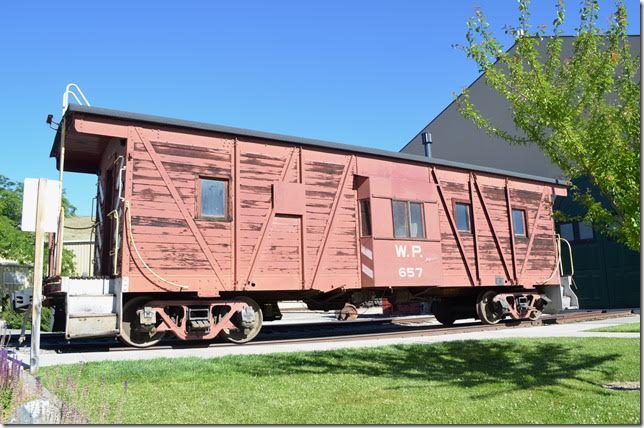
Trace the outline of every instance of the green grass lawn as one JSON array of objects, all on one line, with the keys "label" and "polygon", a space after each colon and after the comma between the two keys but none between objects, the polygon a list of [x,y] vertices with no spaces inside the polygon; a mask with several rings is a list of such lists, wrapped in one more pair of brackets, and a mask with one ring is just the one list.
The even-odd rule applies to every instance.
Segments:
[{"label": "green grass lawn", "polygon": [[601,386],[612,381],[640,381],[640,347],[638,339],[604,338],[560,338],[449,342],[430,345],[391,346],[379,348],[253,356],[233,356],[206,360],[194,358],[164,359],[130,362],[106,362],[43,368],[41,374],[47,388],[75,405],[95,423],[106,422],[162,424],[237,424],[323,424],[469,424],[592,423],[615,424],[621,423],[640,424],[640,391],[610,391]]},{"label": "green grass lawn", "polygon": [[613,326],[597,328],[585,331],[594,332],[611,332],[634,333],[640,333],[640,323],[627,323]]}]

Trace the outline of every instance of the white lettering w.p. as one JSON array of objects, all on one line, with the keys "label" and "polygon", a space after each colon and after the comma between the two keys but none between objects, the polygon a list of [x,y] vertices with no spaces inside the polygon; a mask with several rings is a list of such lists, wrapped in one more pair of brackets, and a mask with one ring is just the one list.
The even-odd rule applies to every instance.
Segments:
[{"label": "white lettering w.p.", "polygon": [[407,257],[407,246],[405,245],[395,245],[395,250],[397,258],[398,257]]}]

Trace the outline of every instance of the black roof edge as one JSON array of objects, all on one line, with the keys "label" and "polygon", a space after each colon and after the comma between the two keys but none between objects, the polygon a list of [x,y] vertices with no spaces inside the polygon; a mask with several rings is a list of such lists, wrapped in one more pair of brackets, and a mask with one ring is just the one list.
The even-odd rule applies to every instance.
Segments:
[{"label": "black roof edge", "polygon": [[60,142],[60,136],[61,132],[59,127],[56,132],[52,146],[50,150],[50,154],[49,157],[52,158],[57,157],[58,153],[58,150]]},{"label": "black roof edge", "polygon": [[[74,104],[70,104],[65,114],[65,118],[75,113],[80,113],[132,121],[166,125],[234,135],[240,135],[282,142],[294,143],[306,146],[318,147],[359,153],[426,164],[470,170],[523,179],[533,181],[549,183],[559,185],[570,185],[567,180],[549,178],[492,168],[433,158],[429,159],[423,156],[365,147],[314,139],[305,138],[220,125],[129,112]],[[56,135],[50,156],[55,158],[60,138],[60,129]]]}]

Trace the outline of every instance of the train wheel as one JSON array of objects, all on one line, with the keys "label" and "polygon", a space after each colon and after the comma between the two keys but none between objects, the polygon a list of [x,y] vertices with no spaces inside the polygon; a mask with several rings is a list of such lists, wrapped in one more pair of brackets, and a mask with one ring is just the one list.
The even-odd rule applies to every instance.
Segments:
[{"label": "train wheel", "polygon": [[431,311],[437,321],[446,326],[450,326],[454,324],[456,317],[450,305],[443,301],[432,301]]},{"label": "train wheel", "polygon": [[493,300],[496,294],[494,291],[485,291],[480,294],[477,300],[476,309],[477,314],[482,323],[490,325],[496,324],[503,318],[503,314],[499,314],[495,307]]},{"label": "train wheel", "polygon": [[356,307],[354,305],[347,303],[340,311],[338,315],[337,319],[343,321],[352,321],[357,319],[358,317],[358,311]]},{"label": "train wheel", "polygon": [[528,318],[532,321],[534,321],[538,319],[542,314],[542,312],[537,310],[531,312]]},{"label": "train wheel", "polygon": [[[261,329],[263,321],[263,315],[260,306],[253,300],[243,295],[232,300],[241,301],[247,304],[253,311],[253,320],[244,322],[242,318],[242,314],[238,312],[233,315],[231,320],[238,329],[222,329],[220,336],[225,340],[234,343],[240,344],[248,342],[256,337]],[[218,313],[218,318],[220,318],[228,312]]]},{"label": "train wheel", "polygon": [[137,347],[143,348],[152,346],[158,343],[164,336],[166,332],[155,332],[151,333],[137,330],[137,326],[139,326],[139,316],[136,311],[141,309],[149,299],[145,297],[138,297],[128,301],[123,307],[120,334],[119,338],[127,344]]}]

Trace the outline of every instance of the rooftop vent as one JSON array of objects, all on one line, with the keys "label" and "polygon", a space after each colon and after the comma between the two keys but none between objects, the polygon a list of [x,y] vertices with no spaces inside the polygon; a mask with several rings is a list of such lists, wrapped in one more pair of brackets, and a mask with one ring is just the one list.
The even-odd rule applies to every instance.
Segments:
[{"label": "rooftop vent", "polygon": [[431,150],[432,138],[431,133],[426,132],[422,132],[424,133],[421,133],[422,143],[424,147],[424,153],[426,157],[431,158]]}]

